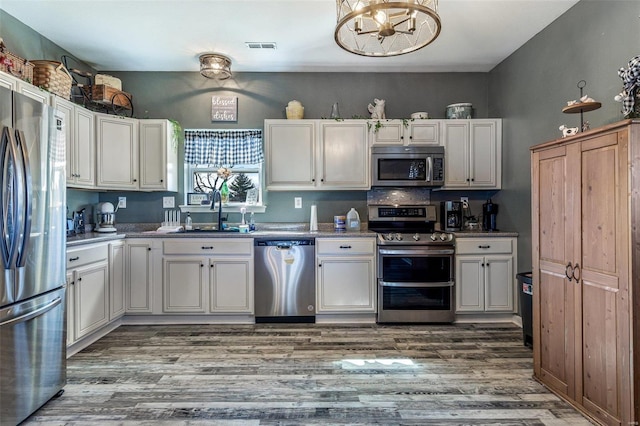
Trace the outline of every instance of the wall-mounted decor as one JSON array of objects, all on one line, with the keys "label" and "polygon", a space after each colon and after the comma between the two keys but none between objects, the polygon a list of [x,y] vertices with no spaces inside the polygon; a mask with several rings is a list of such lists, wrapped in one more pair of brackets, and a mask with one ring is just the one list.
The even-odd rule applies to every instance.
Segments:
[{"label": "wall-mounted decor", "polygon": [[217,122],[224,121],[222,122],[237,121],[237,112],[238,98],[230,96],[212,96],[212,121]]}]

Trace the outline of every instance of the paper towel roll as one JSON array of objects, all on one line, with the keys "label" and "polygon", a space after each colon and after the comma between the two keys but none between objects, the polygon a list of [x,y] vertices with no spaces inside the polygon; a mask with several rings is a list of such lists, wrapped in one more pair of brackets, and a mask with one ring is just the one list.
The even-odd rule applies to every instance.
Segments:
[{"label": "paper towel roll", "polygon": [[310,226],[309,230],[312,231],[317,231],[318,229],[317,216],[317,207],[315,204],[311,206],[310,222]]}]

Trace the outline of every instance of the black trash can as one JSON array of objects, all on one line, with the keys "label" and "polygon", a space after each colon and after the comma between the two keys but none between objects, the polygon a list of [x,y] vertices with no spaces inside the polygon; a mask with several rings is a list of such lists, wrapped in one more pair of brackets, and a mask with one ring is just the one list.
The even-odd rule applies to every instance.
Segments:
[{"label": "black trash can", "polygon": [[532,306],[532,297],[533,293],[532,276],[532,272],[521,272],[516,275],[520,289],[519,294],[520,308],[523,330],[523,336],[524,346],[533,347]]}]

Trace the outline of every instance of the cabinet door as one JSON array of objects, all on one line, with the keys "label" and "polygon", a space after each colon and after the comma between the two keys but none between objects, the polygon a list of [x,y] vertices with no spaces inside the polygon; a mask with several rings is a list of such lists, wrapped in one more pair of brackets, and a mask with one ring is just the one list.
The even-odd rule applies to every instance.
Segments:
[{"label": "cabinet door", "polygon": [[314,120],[265,120],[265,140],[266,188],[270,190],[313,189],[316,185],[316,171],[315,167],[316,149],[316,128]]},{"label": "cabinet door", "polygon": [[445,149],[445,188],[464,188],[469,187],[470,182],[469,169],[469,124],[467,120],[449,120],[444,123],[443,141]]},{"label": "cabinet door", "polygon": [[4,72],[0,71],[0,87],[3,87],[14,91],[18,91],[17,90],[19,79],[8,74]]},{"label": "cabinet door", "polygon": [[108,189],[138,189],[138,129],[137,120],[128,118],[109,116],[102,114],[96,114],[97,150],[97,187]]},{"label": "cabinet door", "polygon": [[347,257],[343,258],[323,257],[318,257],[317,280],[317,313],[336,313],[375,312],[376,303],[375,292],[375,269],[373,257]]},{"label": "cabinet door", "polygon": [[253,294],[254,290],[253,279],[253,263],[249,260],[210,260],[209,264],[210,300],[210,312],[215,313],[243,313],[252,314],[254,311],[254,301]]},{"label": "cabinet door", "polygon": [[485,307],[484,302],[484,256],[456,256],[456,284],[455,288],[456,298],[456,312],[484,312]]},{"label": "cabinet door", "polygon": [[75,332],[75,338],[79,339],[105,325],[109,322],[109,287],[108,262],[102,262],[80,267],[75,271],[75,316],[74,320]]},{"label": "cabinet door", "polygon": [[88,189],[95,188],[96,177],[95,132],[95,120],[94,113],[82,107],[76,106],[74,110],[74,141],[75,181],[73,186],[77,188],[86,188]]},{"label": "cabinet door", "polygon": [[514,308],[514,285],[513,256],[487,256],[484,260],[484,287],[484,303],[485,311],[490,312],[490,311],[513,312]]},{"label": "cabinet door", "polygon": [[110,302],[109,319],[111,321],[124,315],[125,311],[125,284],[126,280],[125,275],[125,246],[124,241],[109,244],[109,290]]},{"label": "cabinet door", "polygon": [[402,120],[373,120],[369,122],[371,127],[373,136],[372,141],[372,145],[401,145],[405,144],[404,135],[404,128]]},{"label": "cabinet door", "polygon": [[185,257],[163,257],[163,311],[170,313],[204,313],[206,300],[205,289],[205,259],[201,258]]},{"label": "cabinet door", "polygon": [[440,122],[436,120],[417,120],[409,124],[409,138],[408,145],[425,145],[436,146],[440,144]]},{"label": "cabinet door", "polygon": [[534,322],[533,332],[534,350],[534,371],[536,376],[553,389],[565,395],[575,395],[575,389],[576,327],[576,305],[575,286],[566,276],[567,264],[574,255],[576,242],[573,237],[580,238],[580,233],[575,231],[574,227],[580,216],[578,194],[571,188],[580,187],[579,159],[580,155],[578,144],[573,144],[535,153],[532,159],[533,168],[532,185],[533,200],[537,200],[532,216],[533,228],[538,231],[532,236],[532,245],[538,249],[534,257],[533,272],[538,285],[533,290]]},{"label": "cabinet door", "polygon": [[126,260],[125,264],[126,276],[126,314],[139,313],[152,313],[153,309],[152,299],[153,295],[153,253],[151,243],[133,240],[129,240],[126,245]]},{"label": "cabinet door", "polygon": [[497,179],[501,174],[501,156],[498,145],[499,140],[498,135],[499,129],[495,120],[489,121],[479,121],[471,120],[470,123],[470,187],[482,187],[500,189],[502,183]]},{"label": "cabinet door", "polygon": [[352,123],[346,122],[325,122],[321,123],[320,159],[319,172],[320,189],[366,189],[370,187],[369,180],[369,166],[370,162],[367,138],[367,127],[365,122]]},{"label": "cabinet door", "polygon": [[67,309],[66,318],[66,345],[69,346],[75,342],[75,295],[75,287],[74,274],[73,270],[68,270],[66,276],[67,291],[66,294]]},{"label": "cabinet door", "polygon": [[44,104],[49,105],[51,104],[51,100],[54,95],[47,91],[39,88],[21,80],[18,81],[17,90],[18,92],[26,96],[36,100]]},{"label": "cabinet door", "polygon": [[66,170],[66,187],[74,187],[76,174],[77,162],[75,155],[75,150],[74,146],[75,142],[74,133],[75,109],[74,104],[61,98],[56,96],[53,104],[54,108],[64,115],[64,120],[63,131],[65,136]]},{"label": "cabinet door", "polygon": [[[177,191],[177,170],[174,170],[178,164],[174,164],[173,157],[177,157],[177,144],[172,138],[173,132],[172,124],[167,120],[140,120],[139,125],[140,165],[139,163],[140,177],[140,189],[151,190]],[[175,150],[176,155],[173,155]]]}]

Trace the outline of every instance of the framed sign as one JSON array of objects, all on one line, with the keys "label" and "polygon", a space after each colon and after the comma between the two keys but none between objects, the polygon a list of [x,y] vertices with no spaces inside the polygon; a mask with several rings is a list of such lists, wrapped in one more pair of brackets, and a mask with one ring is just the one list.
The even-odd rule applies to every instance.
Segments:
[{"label": "framed sign", "polygon": [[212,122],[232,122],[237,121],[237,112],[238,98],[231,96],[212,96]]},{"label": "framed sign", "polygon": [[204,193],[188,193],[187,196],[187,204],[190,205],[198,205],[207,204],[208,200],[208,194]]},{"label": "framed sign", "polygon": [[245,203],[249,205],[256,205],[258,200],[258,190],[254,188],[247,190]]}]

